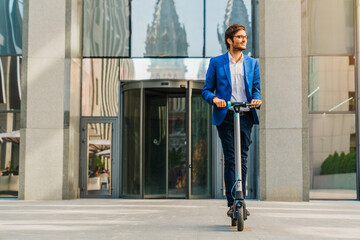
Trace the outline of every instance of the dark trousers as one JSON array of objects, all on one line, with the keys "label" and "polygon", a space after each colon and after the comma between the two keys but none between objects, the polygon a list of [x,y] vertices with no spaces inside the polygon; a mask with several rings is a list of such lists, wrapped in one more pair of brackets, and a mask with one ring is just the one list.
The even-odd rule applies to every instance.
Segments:
[{"label": "dark trousers", "polygon": [[[235,139],[234,132],[234,113],[229,110],[223,122],[223,123],[217,126],[218,133],[221,140],[223,150],[224,154],[224,174],[226,191],[227,203],[229,207],[233,204],[234,200],[231,194],[232,187],[233,187],[236,180],[235,175],[235,156],[234,143]],[[251,112],[247,112],[246,114],[240,117],[241,133],[241,147],[242,169],[242,186],[244,197],[245,198],[246,194],[246,190],[247,162],[248,153],[249,147],[252,141],[251,138],[251,132],[254,122],[253,117]],[[233,196],[235,196],[235,186],[233,189]]]}]

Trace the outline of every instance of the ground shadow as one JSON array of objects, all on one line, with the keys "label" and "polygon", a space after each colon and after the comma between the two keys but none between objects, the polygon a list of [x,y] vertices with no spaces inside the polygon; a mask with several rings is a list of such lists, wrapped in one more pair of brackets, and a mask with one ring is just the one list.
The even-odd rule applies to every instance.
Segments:
[{"label": "ground shadow", "polygon": [[[224,232],[237,232],[237,230],[236,226],[231,226],[230,224],[228,225],[214,225],[202,226],[203,230],[206,231]],[[249,231],[250,229],[245,226],[244,231]],[[198,227],[200,227],[199,225]]]}]

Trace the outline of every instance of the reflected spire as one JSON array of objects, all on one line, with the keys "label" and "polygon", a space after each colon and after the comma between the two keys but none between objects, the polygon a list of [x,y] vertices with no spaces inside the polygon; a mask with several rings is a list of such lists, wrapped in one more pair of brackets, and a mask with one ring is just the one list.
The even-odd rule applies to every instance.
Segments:
[{"label": "reflected spire", "polygon": [[152,56],[188,56],[188,44],[186,38],[186,33],[184,25],[180,26],[179,18],[176,12],[175,4],[173,0],[158,0],[155,7],[155,12],[153,15],[153,21],[151,25],[148,25],[147,30],[146,47],[144,55],[145,57]]},{"label": "reflected spire", "polygon": [[225,43],[224,37],[225,35],[225,31],[229,25],[234,24],[239,24],[243,25],[246,29],[247,34],[250,38],[249,42],[248,40],[247,49],[243,53],[247,55],[252,49],[252,44],[251,35],[252,37],[251,24],[250,26],[248,11],[243,1],[244,0],[228,0],[227,6],[224,18],[223,29],[222,33],[220,33],[219,29],[219,25],[217,29],[218,38],[219,44],[220,42],[222,52],[225,53],[227,50]]},{"label": "reflected spire", "polygon": [[[180,25],[178,14],[177,16],[175,5],[173,0],[158,0],[155,7],[155,11],[153,15],[153,22],[148,25],[145,51],[144,55],[145,57],[158,56],[162,57],[171,56],[188,56],[188,46],[184,24]],[[147,70],[152,73],[150,79],[184,79],[185,77],[186,67],[183,59],[169,59],[165,61],[162,59],[151,59],[151,64]]]}]

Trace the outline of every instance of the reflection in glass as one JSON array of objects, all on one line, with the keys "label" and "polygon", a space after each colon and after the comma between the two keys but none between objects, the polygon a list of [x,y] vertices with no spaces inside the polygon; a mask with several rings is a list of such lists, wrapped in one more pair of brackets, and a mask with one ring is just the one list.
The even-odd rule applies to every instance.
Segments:
[{"label": "reflection in glass", "polygon": [[20,76],[21,62],[21,57],[0,57],[0,110],[20,110],[21,90],[21,80]]},{"label": "reflection in glass", "polygon": [[309,33],[309,55],[354,55],[354,14],[354,0],[344,0],[340,1],[336,0],[311,0],[308,5],[308,13],[309,19],[308,23]]},{"label": "reflection in glass", "polygon": [[356,147],[355,114],[309,114],[309,146],[311,177],[311,187],[310,198],[333,199],[356,199]]},{"label": "reflection in glass", "polygon": [[193,57],[203,57],[203,0],[132,0],[132,45],[131,53],[133,57],[150,57],[154,56],[167,57],[171,56],[184,57],[188,56]]},{"label": "reflection in glass", "polygon": [[205,57],[213,57],[218,55],[223,54],[227,51],[224,38],[226,28],[230,25],[235,23],[245,26],[247,34],[249,37],[248,41],[247,48],[244,52],[244,54],[252,56],[252,26],[251,17],[252,19],[251,10],[251,0],[206,0],[206,30],[205,32],[206,36]]},{"label": "reflection in glass", "polygon": [[166,95],[162,96],[153,95],[149,93],[146,94],[145,109],[145,180],[145,195],[166,195],[166,142],[167,119],[166,104],[167,100]]},{"label": "reflection in glass", "polygon": [[210,172],[211,168],[211,155],[210,150],[211,143],[210,128],[211,124],[210,119],[210,107],[202,98],[200,94],[196,94],[192,97],[191,126],[191,155],[192,159],[191,178],[191,195],[211,195],[210,183],[211,184]]},{"label": "reflection in glass", "polygon": [[87,126],[87,134],[88,132],[87,141],[88,144],[87,149],[87,167],[88,171],[87,178],[87,195],[111,195],[111,176],[112,156],[111,158],[112,150],[112,123],[89,123]]},{"label": "reflection in glass", "polygon": [[137,80],[160,79],[172,79],[201,80],[205,80],[207,68],[208,68],[209,60],[208,58],[204,59],[190,59],[192,58],[178,59],[171,58],[163,59],[151,59],[145,58],[143,59],[120,59],[120,80]]},{"label": "reflection in glass", "polygon": [[0,113],[0,197],[13,197],[18,195],[19,183],[19,160],[20,124],[20,113]]},{"label": "reflection in glass", "polygon": [[123,195],[140,195],[140,89],[130,90],[124,92],[123,133],[123,174],[122,172],[123,180]]},{"label": "reflection in glass", "polygon": [[119,73],[119,59],[83,59],[82,94],[82,116],[118,116],[118,95]]},{"label": "reflection in glass", "polygon": [[168,192],[171,197],[185,197],[186,181],[186,168],[187,164],[186,157],[186,118],[185,101],[185,97],[169,97],[168,100]]},{"label": "reflection in glass", "polygon": [[315,56],[313,57],[309,57],[309,88],[308,97],[309,111],[354,111],[355,101],[355,62],[353,56]]},{"label": "reflection in glass", "polygon": [[83,55],[90,57],[124,57],[129,56],[129,0],[84,0],[84,35],[83,33],[84,44]]},{"label": "reflection in glass", "polygon": [[19,0],[7,1],[9,0],[0,1],[0,56],[13,55],[22,55],[22,32],[23,10],[23,1]]}]

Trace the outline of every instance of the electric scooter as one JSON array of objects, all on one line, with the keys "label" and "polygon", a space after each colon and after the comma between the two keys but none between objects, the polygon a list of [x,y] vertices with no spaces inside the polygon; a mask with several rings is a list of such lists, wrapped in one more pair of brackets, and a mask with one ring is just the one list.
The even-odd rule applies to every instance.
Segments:
[{"label": "electric scooter", "polygon": [[[233,213],[231,217],[231,226],[237,226],[237,231],[243,231],[244,227],[244,221],[247,220],[247,215],[246,206],[243,193],[242,184],[243,178],[242,180],[241,159],[241,146],[240,123],[240,119],[241,107],[254,106],[258,105],[244,102],[232,102],[228,101],[228,105],[229,109],[234,111],[234,115],[235,129],[234,127],[235,135],[235,161],[236,167],[235,171],[236,177],[236,181],[234,184],[235,190],[235,194],[233,208]],[[243,180],[246,181],[246,179]]]}]

